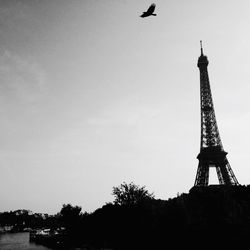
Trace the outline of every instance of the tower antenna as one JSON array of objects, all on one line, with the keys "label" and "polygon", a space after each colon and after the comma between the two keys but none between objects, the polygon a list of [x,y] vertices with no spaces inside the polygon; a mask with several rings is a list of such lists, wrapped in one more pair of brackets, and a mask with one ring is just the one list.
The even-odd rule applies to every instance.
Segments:
[{"label": "tower antenna", "polygon": [[202,44],[202,40],[200,40],[201,53],[202,56],[203,54],[203,49]]}]

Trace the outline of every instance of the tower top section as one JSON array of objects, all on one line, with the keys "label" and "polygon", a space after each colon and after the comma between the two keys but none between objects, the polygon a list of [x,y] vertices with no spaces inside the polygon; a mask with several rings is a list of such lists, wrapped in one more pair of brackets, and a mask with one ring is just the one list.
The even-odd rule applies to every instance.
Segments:
[{"label": "tower top section", "polygon": [[202,44],[202,40],[200,40],[201,53],[202,57],[203,55],[203,49]]},{"label": "tower top section", "polygon": [[203,67],[207,67],[209,62],[208,63],[207,55],[206,57],[203,53],[202,41],[200,41],[201,53],[200,58],[199,56],[197,65],[199,68]]}]

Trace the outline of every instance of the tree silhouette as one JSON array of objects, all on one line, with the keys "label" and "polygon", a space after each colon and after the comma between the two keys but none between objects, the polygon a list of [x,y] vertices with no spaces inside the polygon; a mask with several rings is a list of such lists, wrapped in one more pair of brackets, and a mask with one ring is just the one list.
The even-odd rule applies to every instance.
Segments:
[{"label": "tree silhouette", "polygon": [[145,189],[145,186],[141,187],[137,185],[136,185],[132,182],[128,184],[124,182],[119,186],[117,187],[113,187],[113,191],[112,193],[115,197],[114,204],[119,205],[127,205],[127,206],[139,204],[149,200],[154,199],[154,197],[153,193],[149,193],[148,190]]},{"label": "tree silhouette", "polygon": [[73,231],[77,228],[81,218],[81,207],[79,206],[73,206],[70,204],[63,204],[63,206],[60,212],[61,220],[64,227],[69,231]]}]

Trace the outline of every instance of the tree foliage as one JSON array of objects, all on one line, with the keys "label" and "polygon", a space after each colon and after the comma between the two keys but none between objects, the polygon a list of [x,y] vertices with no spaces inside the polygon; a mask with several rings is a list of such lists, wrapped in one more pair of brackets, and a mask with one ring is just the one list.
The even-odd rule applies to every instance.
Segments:
[{"label": "tree foliage", "polygon": [[60,212],[61,216],[66,217],[79,217],[81,212],[81,209],[83,209],[79,206],[73,206],[70,204],[63,204],[63,206]]},{"label": "tree foliage", "polygon": [[112,193],[115,197],[114,204],[121,205],[134,205],[142,203],[145,201],[149,200],[154,199],[154,195],[153,193],[149,193],[148,190],[145,189],[145,186],[139,187],[141,186],[136,185],[132,182],[128,184],[124,182],[119,186],[117,187],[113,187],[113,191]]},{"label": "tree foliage", "polygon": [[60,215],[62,223],[66,228],[66,229],[70,230],[76,226],[79,222],[81,217],[81,209],[83,209],[79,206],[73,206],[70,204],[63,204],[63,206],[60,212]]}]

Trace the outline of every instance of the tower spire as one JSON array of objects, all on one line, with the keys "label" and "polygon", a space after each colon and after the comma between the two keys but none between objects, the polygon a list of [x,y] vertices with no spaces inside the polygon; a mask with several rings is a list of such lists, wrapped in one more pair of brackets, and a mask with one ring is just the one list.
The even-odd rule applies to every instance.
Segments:
[{"label": "tower spire", "polygon": [[201,116],[201,133],[200,152],[197,157],[199,161],[195,182],[195,186],[207,186],[209,181],[209,171],[210,167],[215,167],[218,177],[220,185],[237,185],[239,184],[234,174],[228,161],[226,156],[227,152],[224,151],[220,137],[217,123],[215,113],[209,79],[207,68],[208,64],[208,60],[206,56],[203,55],[202,41],[200,41],[201,49],[201,56],[199,57],[197,66],[198,66],[200,73],[200,94]]},{"label": "tower spire", "polygon": [[203,56],[203,49],[202,44],[202,40],[200,40],[201,53],[201,56]]}]

